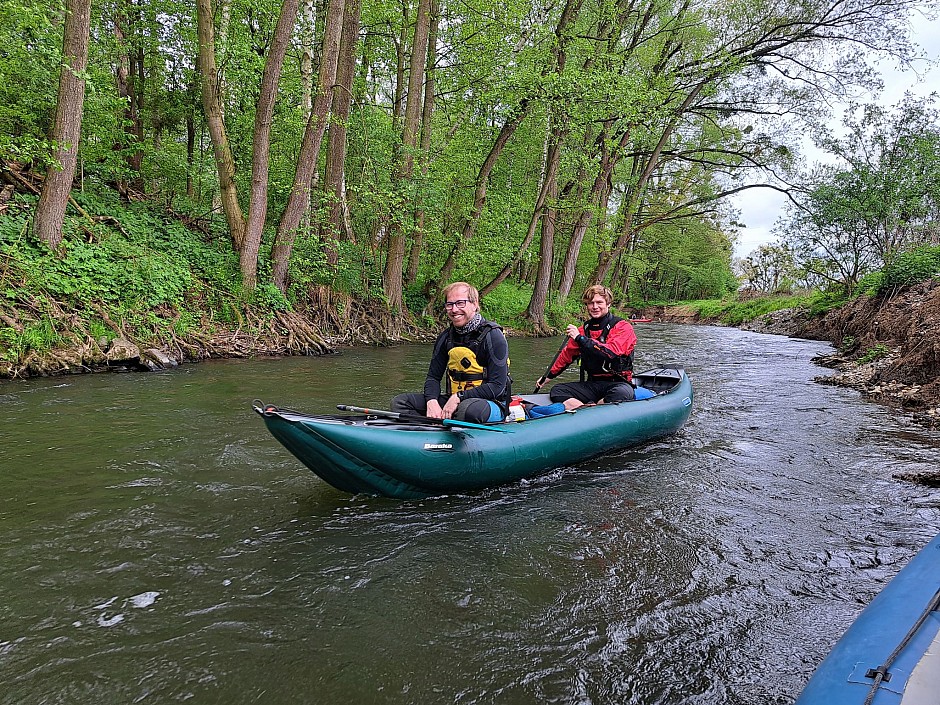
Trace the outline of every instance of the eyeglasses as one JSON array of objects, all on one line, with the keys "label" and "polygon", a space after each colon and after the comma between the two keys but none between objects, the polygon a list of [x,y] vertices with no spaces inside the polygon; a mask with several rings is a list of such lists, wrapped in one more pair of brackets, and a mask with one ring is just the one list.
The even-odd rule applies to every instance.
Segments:
[{"label": "eyeglasses", "polygon": [[461,300],[450,301],[444,302],[444,308],[447,310],[460,309],[464,309],[469,302],[469,299],[459,299]]}]

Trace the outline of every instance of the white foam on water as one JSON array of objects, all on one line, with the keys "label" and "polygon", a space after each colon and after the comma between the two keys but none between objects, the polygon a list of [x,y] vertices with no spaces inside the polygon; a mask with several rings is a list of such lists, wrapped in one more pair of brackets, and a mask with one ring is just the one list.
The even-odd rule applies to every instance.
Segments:
[{"label": "white foam on water", "polygon": [[145,608],[155,603],[160,594],[158,591],[147,591],[128,598],[131,605],[136,608]]},{"label": "white foam on water", "polygon": [[97,622],[99,626],[104,627],[111,627],[124,621],[124,615],[120,613],[108,618],[104,617],[104,615],[99,616]]}]

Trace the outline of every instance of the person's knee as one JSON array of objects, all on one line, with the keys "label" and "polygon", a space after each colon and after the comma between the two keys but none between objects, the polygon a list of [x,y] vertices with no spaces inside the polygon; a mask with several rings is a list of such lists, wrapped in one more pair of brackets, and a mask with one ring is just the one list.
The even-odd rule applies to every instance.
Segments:
[{"label": "person's knee", "polygon": [[554,403],[563,402],[576,396],[569,387],[567,383],[564,383],[553,386],[549,391],[549,399]]},{"label": "person's knee", "polygon": [[619,384],[608,390],[604,396],[604,401],[607,403],[614,403],[634,400],[635,396],[633,387],[629,384]]},{"label": "person's knee", "polygon": [[416,402],[413,393],[403,393],[394,397],[391,402],[391,411],[398,413],[414,415],[424,415],[426,408],[419,409],[415,407]]},{"label": "person's knee", "polygon": [[596,401],[590,390],[576,383],[564,383],[553,386],[549,393],[550,400],[554,403],[563,402],[574,399],[584,404],[592,403]]},{"label": "person's knee", "polygon": [[452,417],[457,420],[477,423],[498,422],[504,420],[504,414],[499,405],[494,402],[483,399],[477,398],[462,401],[457,407]]}]

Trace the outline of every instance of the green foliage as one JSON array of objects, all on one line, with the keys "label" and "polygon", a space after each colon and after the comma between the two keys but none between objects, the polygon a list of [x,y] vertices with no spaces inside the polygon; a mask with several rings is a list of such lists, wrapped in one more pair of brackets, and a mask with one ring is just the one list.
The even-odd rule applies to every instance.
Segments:
[{"label": "green foliage", "polygon": [[413,314],[419,314],[425,310],[429,302],[427,297],[424,292],[423,287],[420,283],[415,283],[405,287],[403,294],[403,299],[408,310]]},{"label": "green foliage", "polygon": [[809,307],[809,314],[812,316],[818,316],[835,309],[845,304],[849,299],[844,290],[840,287],[833,287],[828,289],[820,291],[815,291],[810,298]]},{"label": "green foliage", "polygon": [[932,246],[926,245],[899,254],[890,261],[883,269],[883,279],[878,289],[880,293],[887,293],[898,287],[913,284],[927,279],[940,277],[940,246]]},{"label": "green foliage", "polygon": [[486,317],[502,324],[517,325],[521,322],[521,315],[526,309],[532,294],[532,288],[503,283],[485,296],[481,303],[481,310]]},{"label": "green foliage", "polygon": [[875,295],[881,290],[884,285],[885,277],[882,269],[869,273],[863,276],[856,285],[853,291],[853,296],[859,296],[864,295],[871,296]]},{"label": "green foliage", "polygon": [[866,364],[885,357],[889,352],[889,348],[883,344],[879,343],[868,349],[858,360],[859,364]]},{"label": "green foliage", "polygon": [[97,340],[101,338],[112,340],[115,336],[114,332],[99,318],[92,318],[91,320],[87,321],[86,326],[89,334],[93,339]]},{"label": "green foliage", "polygon": [[273,311],[290,309],[290,303],[283,293],[270,282],[266,282],[258,285],[253,292],[250,301],[251,304],[262,309]]},{"label": "green foliage", "polygon": [[[93,219],[69,211],[62,248],[54,257],[26,235],[26,218],[13,207],[0,217],[0,253],[12,263],[2,276],[5,297],[20,302],[43,296],[77,308],[96,305],[138,327],[155,330],[191,331],[204,318],[237,322],[246,305],[269,311],[301,306],[321,286],[380,303],[385,300],[383,274],[390,229],[397,224],[412,245],[419,212],[424,219],[417,283],[403,293],[412,312],[427,309],[421,285],[439,273],[473,208],[477,175],[506,124],[524,107],[525,113],[486,181],[487,191],[471,240],[460,243],[457,276],[481,285],[518,257],[510,278],[486,299],[491,316],[513,322],[527,309],[538,264],[538,236],[527,252],[520,252],[545,171],[549,134],[560,135],[556,194],[550,199],[557,228],[550,281],[557,284],[568,240],[583,213],[592,216],[574,268],[573,296],[562,302],[550,291],[545,318],[556,325],[582,316],[578,292],[596,276],[608,282],[622,303],[729,297],[736,289],[725,213],[715,204],[747,169],[789,167],[792,157],[785,133],[748,123],[770,105],[790,116],[810,104],[796,85],[850,84],[853,63],[829,65],[825,56],[847,57],[814,36],[903,50],[904,34],[896,31],[907,3],[880,5],[861,15],[822,3],[757,3],[733,0],[721,5],[641,2],[627,11],[607,3],[541,4],[518,0],[482,0],[443,7],[433,65],[437,102],[428,119],[430,147],[419,150],[414,179],[394,179],[401,151],[400,66],[408,64],[414,14],[409,3],[373,2],[362,7],[363,40],[357,43],[345,166],[345,191],[354,242],[326,243],[318,235],[326,201],[314,186],[308,231],[299,233],[293,248],[287,296],[269,286],[273,228],[290,192],[307,118],[302,100],[310,78],[302,70],[300,46],[320,47],[324,15],[298,18],[296,41],[278,82],[278,101],[271,125],[268,220],[260,250],[257,290],[241,291],[239,262],[217,208],[218,181],[193,65],[197,50],[192,2],[141,0],[125,11],[112,3],[94,4],[75,200]],[[7,0],[0,23],[0,157],[43,164],[52,150],[45,137],[53,115],[61,56],[61,3]],[[225,117],[242,208],[248,207],[259,83],[280,5],[262,0],[232,0],[217,19],[216,47]],[[603,199],[590,190],[608,158],[615,164]],[[926,138],[904,146],[928,165],[935,143]],[[789,268],[768,284],[768,291],[787,291],[797,274]],[[116,183],[133,199],[149,198],[149,208],[120,201],[110,191]],[[920,224],[924,216],[906,190],[902,210]],[[844,202],[822,189],[829,202],[832,221],[845,214]],[[832,277],[834,269],[815,250],[807,260]],[[871,169],[845,184],[877,186]],[[758,304],[736,311],[722,311],[731,318],[760,314]],[[115,75],[126,68],[128,95],[119,95]],[[317,166],[321,177],[329,141],[337,131],[331,127]],[[557,29],[565,6],[574,11],[566,28]],[[921,183],[938,183],[930,166]],[[611,265],[602,278],[598,262]]]},{"label": "green foliage", "polygon": [[34,161],[43,165],[52,153],[52,146],[46,138],[54,110],[61,52],[62,30],[58,22],[59,4],[29,0],[4,0],[0,16],[0,158],[28,163]]},{"label": "green foliage", "polygon": [[65,243],[63,257],[51,259],[29,272],[33,283],[53,297],[62,297],[82,301],[103,301],[125,310],[154,307],[166,303],[174,306],[180,303],[192,282],[188,265],[163,253],[146,249],[142,250],[100,228],[95,228],[102,239],[96,243],[72,240]]},{"label": "green foliage", "polygon": [[694,301],[682,304],[705,319],[718,320],[725,324],[732,325],[738,325],[775,311],[793,308],[805,308],[811,305],[812,295],[795,295],[793,296],[765,296],[749,298],[744,300],[731,299],[715,300],[702,300]]},{"label": "green foliage", "polygon": [[0,327],[0,360],[13,363],[17,363],[23,360],[29,352],[44,353],[53,348],[59,342],[60,337],[52,320],[46,316],[42,316],[38,321],[25,326],[21,332],[11,327]]},{"label": "green foliage", "polygon": [[[120,321],[142,339],[169,337],[171,331],[181,335],[196,328],[206,313],[212,312],[236,320],[240,304],[238,260],[224,239],[207,243],[203,236],[143,204],[124,205],[109,192],[89,190],[75,196],[85,213],[110,213],[107,217],[89,221],[87,215],[68,212],[62,246],[55,254],[33,240],[27,231],[26,221],[33,198],[15,199],[0,220],[0,290],[6,302],[23,312],[23,331],[8,327],[1,333],[4,360],[21,363],[29,351],[46,352],[63,341],[55,328],[57,315],[32,316],[31,310],[67,309],[80,312],[81,321],[68,324],[95,339],[116,335],[96,310]],[[270,285],[259,287],[255,297],[267,311],[286,305],[283,296]]]}]

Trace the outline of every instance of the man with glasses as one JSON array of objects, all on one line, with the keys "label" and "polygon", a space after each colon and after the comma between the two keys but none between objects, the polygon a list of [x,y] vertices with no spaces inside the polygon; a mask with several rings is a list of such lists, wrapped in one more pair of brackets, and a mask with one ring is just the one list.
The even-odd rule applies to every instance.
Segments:
[{"label": "man with glasses", "polygon": [[428,371],[423,393],[403,393],[393,398],[391,409],[402,414],[421,415],[439,419],[453,419],[477,423],[496,422],[505,420],[511,395],[509,368],[508,344],[500,326],[483,318],[479,311],[479,295],[477,289],[465,282],[455,282],[443,289],[444,311],[452,324],[437,337]]}]

